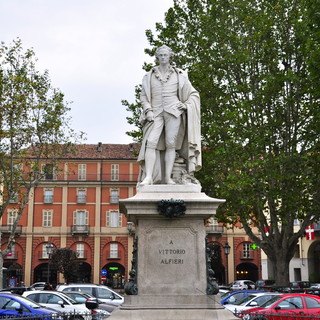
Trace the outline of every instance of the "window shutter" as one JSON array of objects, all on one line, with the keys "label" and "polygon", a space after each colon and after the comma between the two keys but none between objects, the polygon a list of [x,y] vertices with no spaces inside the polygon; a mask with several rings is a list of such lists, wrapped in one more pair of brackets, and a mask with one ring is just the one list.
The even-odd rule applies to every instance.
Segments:
[{"label": "window shutter", "polygon": [[73,213],[73,225],[77,225],[77,213],[75,210]]},{"label": "window shutter", "polygon": [[122,227],[122,215],[119,211],[119,227]]},{"label": "window shutter", "polygon": [[111,212],[107,211],[106,216],[106,226],[110,226],[110,213]]}]

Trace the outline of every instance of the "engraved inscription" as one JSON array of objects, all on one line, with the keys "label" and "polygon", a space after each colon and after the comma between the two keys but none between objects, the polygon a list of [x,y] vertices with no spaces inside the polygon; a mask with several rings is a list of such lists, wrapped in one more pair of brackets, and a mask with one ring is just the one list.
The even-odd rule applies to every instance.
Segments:
[{"label": "engraved inscription", "polygon": [[[180,256],[186,254],[186,250],[185,249],[177,248],[168,248],[164,249],[159,249],[158,252],[160,256],[160,264],[165,265],[173,265],[177,264],[179,265],[184,264],[184,259]],[[173,241],[171,240],[169,243],[169,245],[174,245]]]}]

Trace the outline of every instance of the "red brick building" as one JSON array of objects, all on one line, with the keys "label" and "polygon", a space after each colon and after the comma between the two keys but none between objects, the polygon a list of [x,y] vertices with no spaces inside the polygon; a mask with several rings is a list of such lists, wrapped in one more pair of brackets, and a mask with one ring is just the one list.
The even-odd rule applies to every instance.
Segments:
[{"label": "red brick building", "polygon": [[[73,152],[68,153],[64,158],[59,159],[59,169],[53,171],[50,167],[42,168],[46,171],[45,178],[31,192],[28,205],[23,214],[18,226],[16,242],[12,251],[5,259],[4,264],[7,282],[3,285],[16,284],[22,281],[27,285],[35,282],[48,280],[52,283],[63,282],[63,277],[58,279],[55,270],[50,270],[48,248],[48,244],[55,248],[70,248],[78,252],[79,271],[73,280],[77,282],[113,283],[116,287],[128,273],[128,263],[132,245],[132,238],[128,234],[126,217],[119,211],[118,202],[120,198],[127,198],[135,195],[135,188],[139,172],[139,166],[136,161],[136,145],[104,144],[100,143],[96,145],[78,145]],[[3,216],[1,223],[1,230],[3,234],[2,246],[6,245],[6,235],[10,230],[15,213],[13,199],[7,214]],[[102,269],[107,271],[107,281],[101,281]]]}]

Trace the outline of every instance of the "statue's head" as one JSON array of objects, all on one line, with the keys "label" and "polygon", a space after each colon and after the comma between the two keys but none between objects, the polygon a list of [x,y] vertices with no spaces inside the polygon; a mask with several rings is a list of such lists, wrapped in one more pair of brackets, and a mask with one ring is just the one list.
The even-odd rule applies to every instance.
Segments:
[{"label": "statue's head", "polygon": [[165,45],[163,45],[157,49],[155,53],[156,60],[158,63],[158,57],[160,52],[165,50],[166,51],[169,53],[170,63],[173,59],[174,55],[174,53],[171,48]]}]

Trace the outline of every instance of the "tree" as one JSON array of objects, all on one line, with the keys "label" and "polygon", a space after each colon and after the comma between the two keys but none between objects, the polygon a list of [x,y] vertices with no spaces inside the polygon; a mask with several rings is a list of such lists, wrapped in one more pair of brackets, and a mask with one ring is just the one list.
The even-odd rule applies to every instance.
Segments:
[{"label": "tree", "polygon": [[66,283],[68,284],[72,278],[73,277],[75,276],[77,272],[78,266],[77,260],[78,254],[77,252],[68,248],[58,248],[53,251],[51,258],[51,262],[50,262],[54,269],[58,272],[62,273]]},{"label": "tree", "polygon": [[[174,6],[167,11],[164,23],[156,23],[156,36],[147,29],[147,37],[151,47],[145,51],[151,56],[158,45],[167,44],[178,54],[175,58],[177,66],[188,70],[192,83],[200,91],[202,114],[203,156],[203,168],[198,175],[204,191],[209,195],[226,199],[226,203],[218,209],[216,218],[227,224],[235,225],[240,223],[253,241],[258,244],[272,262],[277,285],[286,285],[289,281],[289,263],[293,256],[299,238],[304,236],[305,228],[320,218],[320,164],[319,61],[319,20],[320,8],[316,0],[174,0]],[[251,227],[256,226],[260,233],[260,237],[253,233]],[[301,226],[295,226],[298,220]]]},{"label": "tree", "polygon": [[0,46],[0,219],[10,210],[11,217],[10,234],[8,238],[0,240],[0,246],[5,245],[0,252],[0,287],[2,287],[2,276],[3,258],[11,251],[15,241],[16,229],[18,222],[28,203],[29,195],[38,182],[48,174],[53,174],[56,169],[55,159],[67,149],[71,149],[71,141],[76,141],[77,136],[69,127],[67,113],[69,109],[64,101],[64,96],[59,90],[52,88],[48,72],[40,73],[35,66],[35,53],[31,49],[23,51],[21,39],[16,39],[11,45],[7,46],[2,42]]}]

